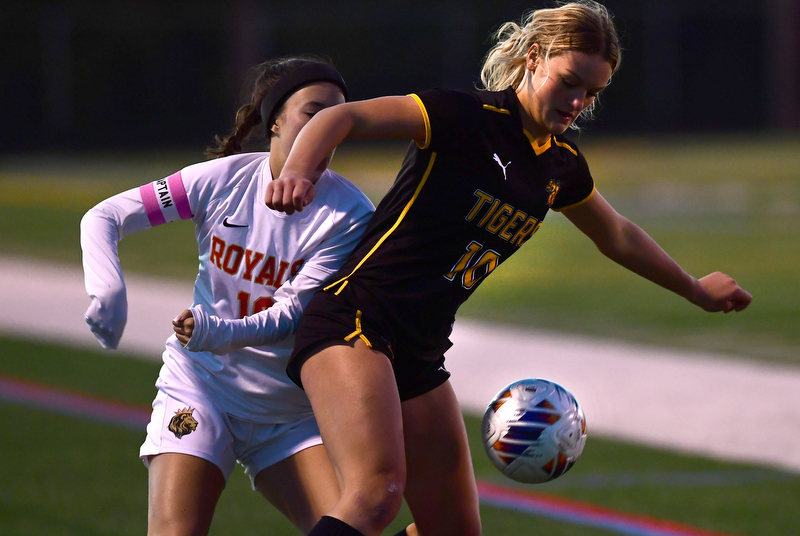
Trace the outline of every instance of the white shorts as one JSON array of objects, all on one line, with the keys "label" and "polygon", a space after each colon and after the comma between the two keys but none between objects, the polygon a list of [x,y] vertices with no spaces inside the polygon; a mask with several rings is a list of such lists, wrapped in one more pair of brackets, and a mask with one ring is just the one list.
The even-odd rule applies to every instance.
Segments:
[{"label": "white shorts", "polygon": [[243,466],[255,490],[254,480],[260,471],[305,449],[322,443],[318,427],[313,414],[301,414],[295,421],[277,424],[258,423],[237,418],[218,409],[209,395],[193,387],[171,381],[167,383],[160,379],[158,383],[159,391],[154,401],[150,422],[147,426],[147,436],[140,450],[140,457],[147,467],[151,456],[163,453],[182,453],[202,458],[218,466],[227,481],[237,462]]}]

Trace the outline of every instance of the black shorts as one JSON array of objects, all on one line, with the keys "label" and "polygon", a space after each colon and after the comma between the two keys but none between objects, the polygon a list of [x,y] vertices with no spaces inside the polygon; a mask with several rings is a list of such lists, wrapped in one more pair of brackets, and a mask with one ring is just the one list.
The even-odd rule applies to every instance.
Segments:
[{"label": "black shorts", "polygon": [[381,352],[389,358],[393,368],[401,402],[410,399],[430,391],[447,381],[451,375],[444,365],[444,354],[434,359],[420,359],[416,356],[424,354],[404,344],[402,340],[394,340],[389,327],[381,326],[380,318],[373,318],[356,307],[349,304],[343,296],[337,296],[330,292],[318,291],[303,312],[295,338],[294,351],[287,367],[288,376],[301,388],[300,371],[304,362],[318,350],[333,345],[351,345],[360,338],[374,350]]}]

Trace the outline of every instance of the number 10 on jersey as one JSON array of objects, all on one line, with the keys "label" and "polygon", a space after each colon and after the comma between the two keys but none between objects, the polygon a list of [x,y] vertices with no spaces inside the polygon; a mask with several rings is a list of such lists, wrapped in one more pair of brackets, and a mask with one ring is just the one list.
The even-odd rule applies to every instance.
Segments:
[{"label": "number 10 on jersey", "polygon": [[244,291],[240,291],[237,296],[239,304],[239,314],[241,319],[251,314],[255,314],[267,309],[273,305],[274,301],[269,297],[260,297],[254,301],[252,313],[249,311],[249,307],[251,295],[250,293]]},{"label": "number 10 on jersey", "polygon": [[445,278],[452,281],[460,274],[462,286],[467,289],[471,288],[496,268],[499,263],[500,254],[493,250],[489,249],[484,249],[482,244],[472,241],[467,247],[465,252],[455,264],[450,272],[443,274]]}]

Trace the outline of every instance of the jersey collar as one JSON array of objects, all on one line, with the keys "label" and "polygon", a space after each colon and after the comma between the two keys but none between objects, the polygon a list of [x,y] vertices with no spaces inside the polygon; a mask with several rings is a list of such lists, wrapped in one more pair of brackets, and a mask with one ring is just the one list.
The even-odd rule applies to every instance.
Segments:
[{"label": "jersey collar", "polygon": [[532,134],[523,128],[523,132],[528,139],[530,143],[532,148],[537,156],[539,156],[550,148],[552,144],[553,138],[552,133],[543,144],[539,145]]}]

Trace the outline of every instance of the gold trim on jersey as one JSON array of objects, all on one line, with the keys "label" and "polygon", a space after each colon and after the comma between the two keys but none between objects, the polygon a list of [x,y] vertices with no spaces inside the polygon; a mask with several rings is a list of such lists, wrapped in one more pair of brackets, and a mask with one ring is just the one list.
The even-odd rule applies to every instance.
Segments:
[{"label": "gold trim on jersey", "polygon": [[551,209],[555,211],[559,212],[579,206],[585,203],[590,200],[593,196],[596,190],[596,189],[593,185],[593,190],[587,197],[582,200],[572,204],[556,209]]},{"label": "gold trim on jersey", "polygon": [[426,136],[423,144],[421,145],[417,139],[415,142],[420,149],[427,149],[431,142],[431,128],[430,119],[426,109],[423,102],[417,95],[412,93],[408,95],[416,101],[423,115],[424,123],[425,124]]},{"label": "gold trim on jersey", "polygon": [[565,148],[570,151],[576,158],[578,155],[577,151],[567,143],[558,141],[552,134],[544,144],[540,145],[538,143],[531,133],[524,129],[522,130],[528,139],[536,155],[539,156],[552,146],[552,143],[559,147]]},{"label": "gold trim on jersey", "polygon": [[368,348],[372,349],[373,346],[366,336],[363,333],[361,324],[362,312],[358,309],[355,318],[356,330],[344,338],[344,341],[348,342],[357,336],[365,343]]},{"label": "gold trim on jersey", "polygon": [[531,133],[524,129],[523,128],[523,132],[528,139],[534,151],[537,156],[541,155],[551,147],[551,143],[553,139],[553,135],[549,136],[547,140],[544,144],[540,145],[538,143],[534,137]]},{"label": "gold trim on jersey", "polygon": [[578,155],[577,151],[574,149],[568,144],[563,142],[559,142],[557,139],[553,138],[554,143],[558,146],[564,148],[568,149],[573,155],[577,157]]},{"label": "gold trim on jersey", "polygon": [[391,234],[398,227],[413,204],[416,200],[425,184],[432,170],[437,154],[436,152],[432,152],[430,160],[425,172],[411,199],[404,208],[397,220],[393,225],[377,242],[372,248],[361,260],[353,270],[346,276],[324,287],[324,291],[343,283],[341,287],[336,292],[337,295],[344,287],[347,283],[347,279],[354,274]]},{"label": "gold trim on jersey", "polygon": [[503,114],[509,115],[511,114],[510,110],[502,108],[500,108],[487,104],[483,104],[483,109]]}]

